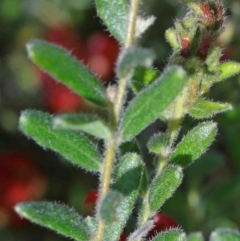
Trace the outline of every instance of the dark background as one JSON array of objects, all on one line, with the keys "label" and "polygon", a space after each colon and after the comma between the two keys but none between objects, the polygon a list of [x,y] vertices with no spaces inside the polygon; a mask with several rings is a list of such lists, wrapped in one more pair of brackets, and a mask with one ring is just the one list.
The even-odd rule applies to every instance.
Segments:
[{"label": "dark background", "polygon": [[[18,131],[18,118],[21,111],[29,108],[38,109],[52,113],[84,111],[84,100],[72,93],[62,85],[56,83],[48,76],[39,71],[27,58],[25,46],[28,41],[35,38],[41,38],[61,45],[70,50],[72,54],[90,67],[100,78],[105,86],[116,81],[113,74],[114,64],[119,48],[115,40],[110,37],[96,14],[93,1],[89,0],[34,0],[0,0],[0,7],[0,162],[0,239],[6,241],[19,240],[52,241],[65,239],[43,228],[38,227],[18,218],[13,211],[13,206],[20,201],[33,200],[57,200],[72,206],[83,215],[87,213],[83,206],[84,199],[89,190],[96,189],[98,178],[73,167],[51,151],[45,151]],[[193,165],[187,169],[184,181],[174,196],[166,203],[161,211],[175,219],[187,232],[202,230],[206,236],[217,227],[240,228],[240,97],[240,75],[213,86],[210,95],[210,99],[233,103],[233,110],[213,118],[218,122],[219,131],[216,139],[210,150]],[[176,0],[161,1],[155,0],[142,1],[141,11],[146,15],[152,14],[158,18],[140,41],[143,46],[153,49],[157,56],[155,65],[159,70],[163,69],[171,53],[171,49],[164,39],[164,31],[173,25],[173,20],[184,15],[186,9]],[[231,59],[240,62],[240,0],[225,0],[227,18],[224,33],[217,42],[225,48],[223,60]],[[188,118],[184,122],[182,134],[197,123]],[[153,157],[145,153],[146,161],[151,168]],[[147,134],[143,134],[139,141],[143,146],[147,142],[146,138]],[[163,123],[157,122],[150,130],[156,130],[162,127]]]}]

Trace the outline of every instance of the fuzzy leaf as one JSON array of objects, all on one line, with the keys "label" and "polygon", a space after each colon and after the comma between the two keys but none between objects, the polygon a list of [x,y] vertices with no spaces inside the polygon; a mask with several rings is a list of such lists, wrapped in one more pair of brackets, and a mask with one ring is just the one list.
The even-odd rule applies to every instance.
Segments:
[{"label": "fuzzy leaf", "polygon": [[56,203],[46,202],[29,202],[27,203],[21,203],[15,206],[16,212],[21,216],[35,223],[50,229],[66,237],[68,237],[78,241],[84,241],[89,240],[88,228],[83,218],[79,215],[72,209],[64,205]]},{"label": "fuzzy leaf", "polygon": [[169,135],[166,133],[158,133],[151,137],[151,138],[148,143],[148,148],[151,152],[158,153],[163,153],[168,150],[166,150],[169,144]]},{"label": "fuzzy leaf", "polygon": [[198,99],[193,105],[190,110],[189,112],[190,116],[191,116],[197,119],[211,118],[215,115],[219,113],[227,111],[232,109],[232,107],[231,105],[227,103],[223,103],[213,102],[202,99]]},{"label": "fuzzy leaf", "polygon": [[146,18],[142,17],[143,16],[138,16],[137,19],[136,27],[136,31],[135,35],[137,39],[139,37],[155,22],[156,18],[154,16],[150,16]]},{"label": "fuzzy leaf", "polygon": [[97,219],[96,221],[95,217],[88,216],[85,218],[85,222],[88,228],[88,231],[91,236],[94,235],[94,234],[96,230],[97,224]]},{"label": "fuzzy leaf", "polygon": [[181,167],[186,167],[191,164],[204,153],[205,153],[208,148],[214,140],[216,135],[217,129],[216,123],[212,122],[203,122],[190,131],[182,140],[177,146],[175,150],[172,154],[170,158],[170,162],[173,164],[177,164],[183,166]]},{"label": "fuzzy leaf", "polygon": [[220,62],[219,59],[221,58],[222,52],[222,48],[218,47],[214,47],[214,48],[210,50],[206,60],[205,62],[207,66],[208,70],[208,71],[212,72],[216,72],[214,71],[218,70]]},{"label": "fuzzy leaf", "polygon": [[79,165],[87,170],[94,171],[99,171],[101,163],[101,156],[92,145],[86,137],[78,133],[72,131],[60,130],[56,130],[52,129],[52,119],[51,115],[38,111],[30,110],[22,112],[20,119],[20,128],[23,133],[30,137],[43,147],[48,148],[55,151],[73,163]]},{"label": "fuzzy leaf", "polygon": [[141,179],[143,170],[143,164],[140,158],[137,154],[130,153],[124,156],[120,161],[116,168],[115,175],[115,179],[114,177],[115,182],[113,186],[112,185],[112,189],[122,194],[124,198],[117,204],[115,212],[117,218],[114,223],[107,226],[105,236],[105,241],[118,241],[120,234],[121,234],[132,211],[136,200]]},{"label": "fuzzy leaf", "polygon": [[101,106],[106,107],[108,102],[106,94],[99,80],[92,74],[88,68],[81,64],[78,60],[71,56],[69,52],[62,48],[56,45],[40,40],[31,40],[27,45],[27,50],[29,58],[37,65],[42,69],[48,73],[55,79],[61,82],[67,86],[71,89],[76,93],[82,96],[88,100],[96,104]]},{"label": "fuzzy leaf", "polygon": [[187,237],[187,241],[204,241],[204,238],[201,232],[192,232],[194,233],[190,233]]},{"label": "fuzzy leaf", "polygon": [[[122,201],[124,197],[120,192],[114,191],[109,191],[107,195],[104,199],[101,205],[100,209],[100,213],[101,217],[107,225],[115,222],[118,222],[119,219],[117,211],[117,208],[120,204],[121,206],[121,201]],[[120,214],[121,216],[121,213]]]},{"label": "fuzzy leaf", "polygon": [[213,232],[212,233],[210,237],[210,241],[240,241],[240,233],[238,231],[229,229],[219,228],[217,229]]},{"label": "fuzzy leaf", "polygon": [[125,78],[132,75],[135,67],[138,66],[150,67],[155,57],[154,53],[151,51],[147,49],[135,48],[131,48],[123,51],[120,55],[117,63],[117,67],[116,71],[119,78]]},{"label": "fuzzy leaf", "polygon": [[162,232],[152,239],[151,241],[186,241],[186,235],[180,230],[176,229],[173,229],[168,231]]},{"label": "fuzzy leaf", "polygon": [[102,139],[110,139],[112,135],[112,132],[105,121],[95,115],[81,114],[62,114],[64,115],[59,115],[53,118],[53,128],[58,129],[67,129],[77,131],[82,131]]},{"label": "fuzzy leaf", "polygon": [[119,42],[123,44],[125,40],[126,31],[127,31],[128,12],[128,8],[127,1],[125,0],[96,0],[96,6],[98,14],[105,24],[111,33]]},{"label": "fuzzy leaf", "polygon": [[148,232],[154,228],[154,222],[155,221],[151,220],[147,222],[139,228],[132,233],[128,238],[128,240],[133,241],[141,240],[141,238],[145,237],[148,233]]},{"label": "fuzzy leaf", "polygon": [[149,203],[151,212],[154,213],[162,206],[165,201],[171,197],[177,188],[180,184],[182,180],[183,176],[182,168],[177,166],[170,166],[167,168],[154,179],[149,191]]},{"label": "fuzzy leaf", "polygon": [[219,67],[220,73],[218,77],[216,77],[215,82],[223,81],[224,80],[240,73],[240,64],[236,62],[228,61],[230,62],[225,62],[221,64],[220,65]]},{"label": "fuzzy leaf", "polygon": [[183,87],[187,77],[185,71],[181,67],[177,66],[171,66],[156,80],[149,87],[144,90],[131,102],[124,115],[121,125],[122,139],[125,141],[130,140],[133,138],[142,130],[148,125],[154,121],[159,117],[160,113],[164,111],[172,102],[180,92]]},{"label": "fuzzy leaf", "polygon": [[137,66],[135,69],[131,82],[131,87],[135,93],[137,93],[139,92],[154,81],[156,78],[160,76],[160,73],[156,69],[143,67],[144,66]]}]

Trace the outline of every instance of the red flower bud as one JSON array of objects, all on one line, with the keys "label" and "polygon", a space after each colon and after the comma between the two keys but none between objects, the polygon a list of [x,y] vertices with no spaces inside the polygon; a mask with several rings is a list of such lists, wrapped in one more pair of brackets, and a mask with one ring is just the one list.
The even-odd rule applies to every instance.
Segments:
[{"label": "red flower bud", "polygon": [[207,36],[203,38],[201,43],[198,49],[197,54],[200,58],[204,60],[207,56],[209,49],[212,43],[212,38],[209,36]]},{"label": "red flower bud", "polygon": [[181,40],[181,54],[183,57],[187,57],[187,56],[189,52],[190,41],[189,37],[182,37]]},{"label": "red flower bud", "polygon": [[203,21],[205,25],[206,24],[207,26],[211,26],[213,25],[215,20],[214,16],[214,12],[213,11],[208,4],[204,3],[200,3],[200,9],[202,10],[204,17]]}]

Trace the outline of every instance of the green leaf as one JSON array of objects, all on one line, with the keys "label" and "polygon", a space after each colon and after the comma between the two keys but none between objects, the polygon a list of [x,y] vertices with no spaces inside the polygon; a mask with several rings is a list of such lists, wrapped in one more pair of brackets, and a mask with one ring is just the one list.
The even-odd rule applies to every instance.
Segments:
[{"label": "green leaf", "polygon": [[148,232],[153,229],[154,229],[154,222],[155,221],[151,220],[149,221],[148,221],[139,228],[132,233],[128,238],[128,240],[135,241],[142,240],[143,237],[147,236]]},{"label": "green leaf", "polygon": [[210,241],[240,241],[240,233],[238,231],[229,229],[222,228],[218,228],[220,229],[217,229],[213,232],[212,233],[210,237]]},{"label": "green leaf", "polygon": [[151,152],[159,154],[161,153],[165,153],[167,151],[169,144],[169,135],[166,133],[158,133],[151,137],[148,143],[148,148]]},{"label": "green leaf", "polygon": [[101,18],[111,33],[119,42],[123,44],[125,40],[125,36],[127,31],[128,11],[128,7],[127,2],[126,0],[96,0],[96,6],[99,17]]},{"label": "green leaf", "polygon": [[186,241],[186,236],[181,230],[177,229],[173,229],[168,231],[162,232],[152,239],[151,241]]},{"label": "green leaf", "polygon": [[225,62],[221,64],[220,63],[219,69],[220,71],[220,75],[219,73],[217,78],[216,76],[215,82],[219,82],[231,77],[240,73],[240,64],[236,62],[230,61],[229,62]]},{"label": "green leaf", "polygon": [[193,105],[189,111],[189,115],[197,119],[211,118],[215,115],[219,113],[227,111],[232,109],[232,107],[231,105],[227,103],[223,103],[213,102],[202,99],[198,99]]},{"label": "green leaf", "polygon": [[109,191],[107,195],[104,199],[101,205],[100,210],[100,214],[102,219],[106,224],[110,224],[116,222],[120,219],[121,214],[117,213],[117,209],[120,204],[121,206],[121,201],[123,200],[124,196],[119,192],[112,190],[113,191]]},{"label": "green leaf", "polygon": [[204,238],[201,232],[192,232],[194,233],[190,233],[187,237],[187,241],[204,241]]},{"label": "green leaf", "polygon": [[182,140],[177,146],[175,150],[172,154],[170,158],[170,163],[175,164],[181,165],[182,167],[186,167],[191,164],[204,153],[205,153],[208,148],[214,140],[216,135],[217,129],[216,123],[212,122],[203,122],[190,131]]},{"label": "green leaf", "polygon": [[146,167],[144,167],[143,173],[141,181],[139,190],[139,194],[143,197],[145,197],[147,193],[149,182],[148,178],[147,171]]},{"label": "green leaf", "polygon": [[215,47],[211,49],[210,49],[209,53],[205,62],[207,66],[208,70],[208,71],[212,72],[216,72],[216,70],[218,70],[220,62],[219,60],[222,54],[222,48],[218,47],[213,46]]},{"label": "green leaf", "polygon": [[125,50],[121,53],[117,62],[117,66],[116,71],[119,78],[124,78],[128,77],[132,75],[136,66],[140,66],[149,67],[151,66],[155,57],[154,53],[151,51],[147,49],[135,48],[131,48]]},{"label": "green leaf", "polygon": [[137,93],[139,92],[154,81],[160,74],[156,69],[151,68],[147,68],[143,66],[137,66],[135,69],[131,82],[131,87],[135,93]]},{"label": "green leaf", "polygon": [[136,38],[140,37],[151,25],[155,22],[156,18],[157,17],[151,16],[146,17],[138,16],[137,17],[136,27],[135,36]]},{"label": "green leaf", "polygon": [[55,231],[60,234],[78,241],[84,241],[89,240],[88,228],[83,218],[79,215],[72,209],[64,205],[56,203],[46,202],[31,202],[25,203],[16,204],[15,208],[16,212],[21,216],[35,223]]},{"label": "green leaf", "polygon": [[23,133],[30,137],[43,147],[48,148],[55,151],[73,163],[79,165],[87,170],[94,171],[99,171],[101,164],[101,157],[100,155],[86,137],[78,133],[72,131],[60,130],[56,130],[52,129],[52,119],[51,115],[38,111],[30,110],[22,112],[20,119],[20,128]]},{"label": "green leaf", "polygon": [[82,131],[92,135],[99,138],[106,139],[110,139],[112,136],[112,132],[105,121],[95,115],[83,114],[62,114],[64,115],[59,115],[53,118],[53,128],[58,129],[67,129],[77,131]]},{"label": "green leaf", "polygon": [[132,153],[129,153],[122,158],[116,168],[114,178],[115,182],[113,186],[112,185],[112,190],[122,194],[123,198],[117,205],[115,211],[117,219],[116,218],[115,222],[107,226],[105,234],[105,241],[118,241],[120,235],[122,231],[125,226],[128,219],[131,214],[134,207],[134,204],[138,195],[138,192],[143,171],[143,164],[140,157],[136,154]]},{"label": "green leaf", "polygon": [[149,203],[151,212],[153,213],[157,212],[160,207],[162,206],[165,201],[171,197],[177,188],[181,183],[183,176],[182,168],[177,166],[171,166],[171,165],[167,168],[154,179],[151,185],[149,192]]},{"label": "green leaf", "polygon": [[106,107],[108,103],[106,94],[99,80],[92,74],[88,68],[81,64],[78,60],[71,56],[69,52],[62,48],[56,45],[39,40],[31,40],[27,45],[27,50],[29,58],[37,65],[42,69],[48,73],[54,78],[67,86],[75,92],[90,101],[96,104],[101,106]]},{"label": "green leaf", "polygon": [[97,219],[96,221],[95,217],[87,216],[84,221],[85,221],[86,224],[88,228],[88,231],[91,236],[94,235],[94,234],[96,230],[97,224]]},{"label": "green leaf", "polygon": [[133,138],[142,130],[147,126],[158,118],[161,112],[163,112],[174,100],[183,88],[185,82],[187,78],[185,71],[181,67],[177,66],[171,66],[153,83],[149,87],[144,90],[131,102],[124,115],[121,124],[122,140],[127,141]]}]

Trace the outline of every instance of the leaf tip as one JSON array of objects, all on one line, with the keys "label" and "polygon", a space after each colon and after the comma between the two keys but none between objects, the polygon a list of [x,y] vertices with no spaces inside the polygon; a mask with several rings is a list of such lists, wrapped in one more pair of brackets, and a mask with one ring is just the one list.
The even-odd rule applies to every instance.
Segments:
[{"label": "leaf tip", "polygon": [[22,125],[23,126],[28,123],[28,118],[27,117],[28,111],[26,110],[24,111],[22,111],[20,115],[19,122],[19,128],[22,129]]},{"label": "leaf tip", "polygon": [[39,40],[33,39],[35,40],[31,40],[26,44],[26,48],[28,55],[29,58],[32,59],[34,55],[34,48],[37,42],[41,40]]},{"label": "leaf tip", "polygon": [[22,217],[25,217],[26,215],[25,211],[24,210],[24,203],[19,203],[14,206],[14,211],[19,215]]}]

